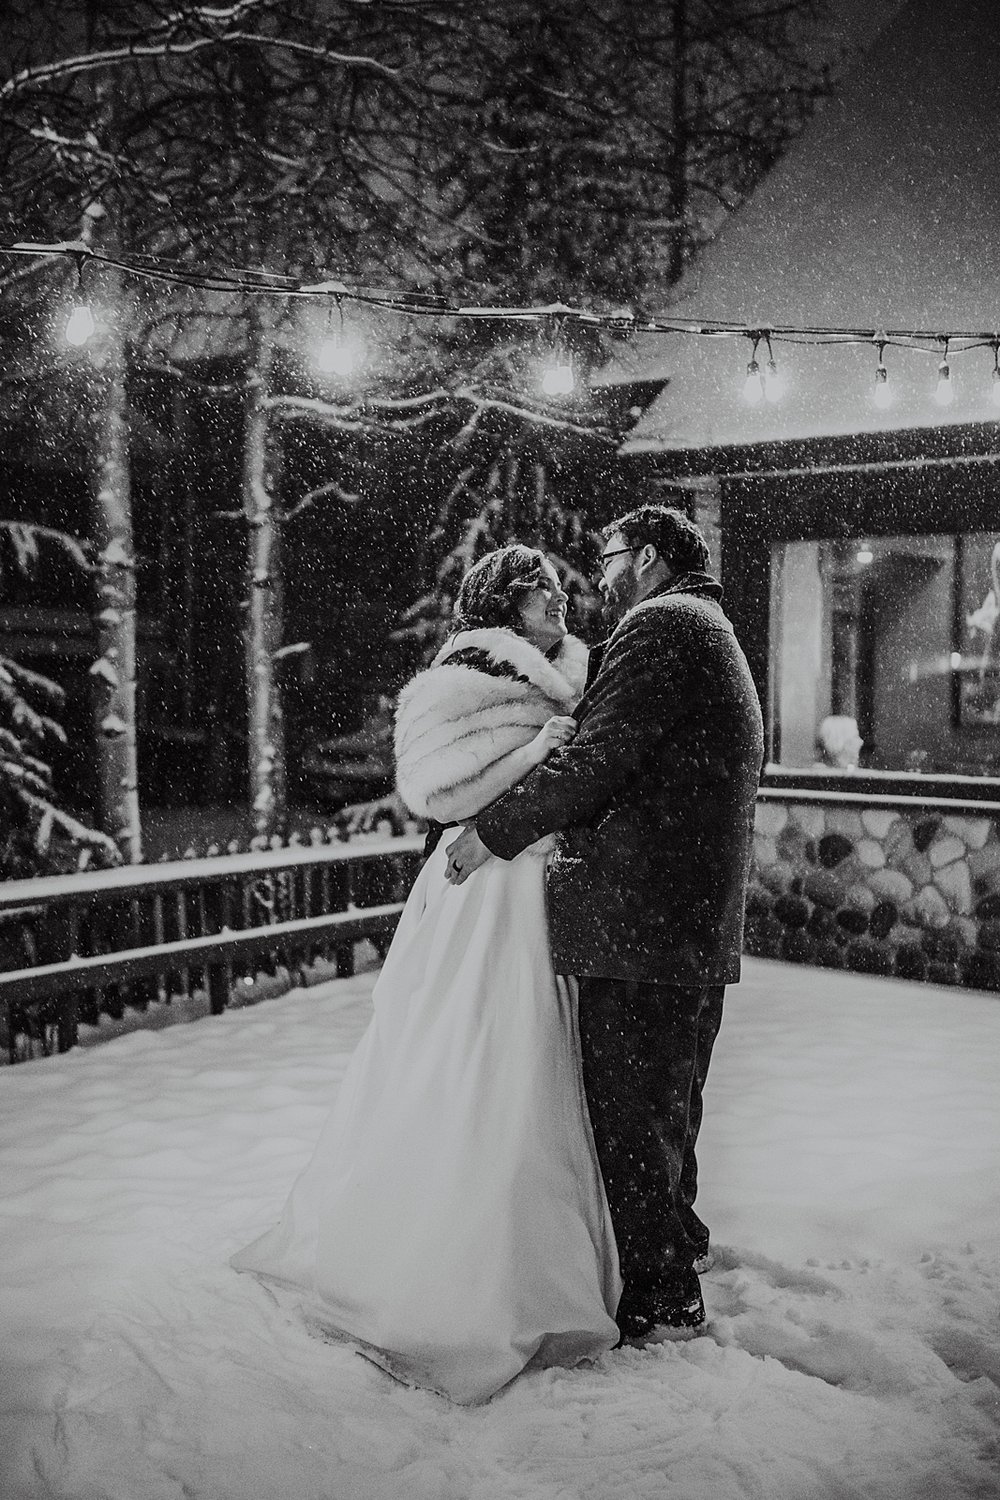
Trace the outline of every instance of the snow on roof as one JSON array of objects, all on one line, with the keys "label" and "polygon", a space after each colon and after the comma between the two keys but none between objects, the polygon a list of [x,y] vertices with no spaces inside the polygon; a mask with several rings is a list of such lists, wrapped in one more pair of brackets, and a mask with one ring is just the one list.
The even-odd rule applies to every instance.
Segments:
[{"label": "snow on roof", "polygon": [[[939,0],[910,0],[757,191],[713,242],[665,312],[672,316],[738,321],[752,327],[782,325],[989,331],[1000,327],[1000,181],[997,120],[1000,116],[1000,6],[996,0],[966,0],[944,7]],[[708,447],[986,420],[998,412],[988,401],[994,357],[988,348],[951,359],[956,401],[945,412],[933,400],[941,351],[886,350],[895,403],[883,413],[871,401],[876,356],[873,348],[774,345],[787,388],[779,404],[750,407],[740,398],[751,347],[746,340],[662,334],[637,335],[603,376],[604,383],[669,377],[670,383],[635,428],[625,451]]]}]

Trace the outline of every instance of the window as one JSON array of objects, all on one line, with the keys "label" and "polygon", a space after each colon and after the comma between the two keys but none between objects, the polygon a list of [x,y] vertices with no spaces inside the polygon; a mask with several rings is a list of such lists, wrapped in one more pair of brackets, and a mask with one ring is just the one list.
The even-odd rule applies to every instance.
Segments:
[{"label": "window", "polygon": [[957,535],[914,535],[779,543],[771,549],[771,699],[772,757],[777,766],[948,775],[1000,777],[1000,532]]}]

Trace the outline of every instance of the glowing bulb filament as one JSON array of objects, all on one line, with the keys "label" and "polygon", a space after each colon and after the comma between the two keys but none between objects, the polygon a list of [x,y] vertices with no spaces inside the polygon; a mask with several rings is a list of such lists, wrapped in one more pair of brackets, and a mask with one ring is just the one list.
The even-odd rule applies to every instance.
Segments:
[{"label": "glowing bulb filament", "polygon": [[938,404],[944,406],[952,404],[954,397],[954,389],[951,377],[950,366],[944,359],[939,366],[938,373],[938,380],[935,394],[935,398]]},{"label": "glowing bulb filament", "polygon": [[85,304],[77,304],[73,308],[67,320],[64,335],[70,345],[78,347],[84,345],[94,334],[96,326],[93,314],[89,306]]},{"label": "glowing bulb filament", "polygon": [[759,362],[752,358],[747,367],[747,373],[743,391],[744,398],[749,405],[758,405],[764,394],[764,382],[761,374]]}]

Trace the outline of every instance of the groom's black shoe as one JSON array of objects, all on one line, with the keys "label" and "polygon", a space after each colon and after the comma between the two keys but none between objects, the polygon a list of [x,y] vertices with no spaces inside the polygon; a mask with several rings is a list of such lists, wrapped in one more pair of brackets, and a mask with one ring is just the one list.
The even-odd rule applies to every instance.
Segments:
[{"label": "groom's black shoe", "polygon": [[692,1269],[675,1273],[668,1284],[660,1287],[655,1295],[642,1300],[624,1293],[615,1317],[621,1333],[621,1340],[642,1342],[662,1339],[691,1337],[701,1329],[705,1322],[705,1309],[697,1274]]}]

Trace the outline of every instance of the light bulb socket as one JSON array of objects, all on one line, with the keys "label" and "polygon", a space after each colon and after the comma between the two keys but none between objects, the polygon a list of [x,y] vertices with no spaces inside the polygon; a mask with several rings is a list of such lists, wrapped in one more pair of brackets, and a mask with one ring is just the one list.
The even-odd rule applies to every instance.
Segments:
[{"label": "light bulb socket", "polygon": [[892,404],[892,392],[889,382],[887,366],[880,362],[876,369],[873,396],[874,405],[880,409],[887,409]]}]

